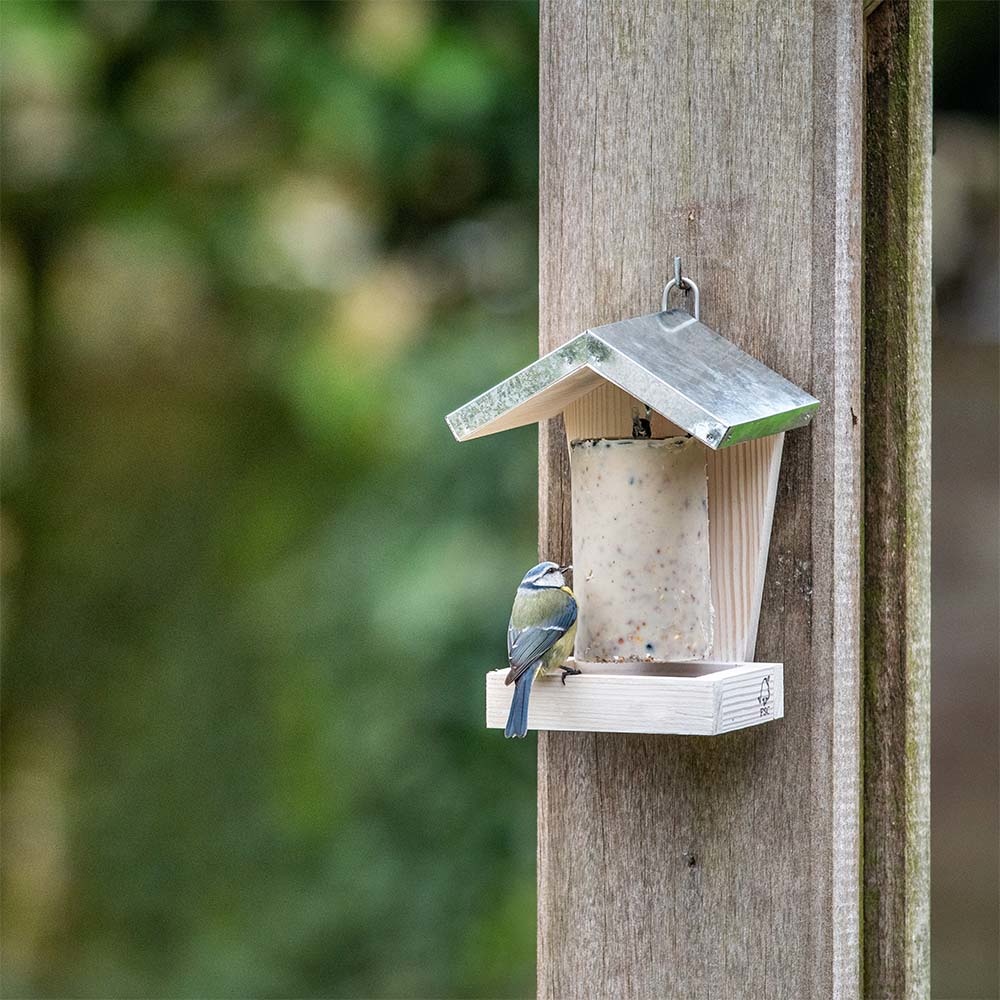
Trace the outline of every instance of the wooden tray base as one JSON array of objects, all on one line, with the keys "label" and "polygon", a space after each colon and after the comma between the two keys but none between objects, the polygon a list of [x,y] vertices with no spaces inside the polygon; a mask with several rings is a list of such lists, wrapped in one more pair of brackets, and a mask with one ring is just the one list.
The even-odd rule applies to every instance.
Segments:
[{"label": "wooden tray base", "polygon": [[[575,663],[584,672],[561,683],[559,675],[537,678],[532,687],[527,726],[535,730],[701,735],[715,735],[764,723],[783,717],[783,664],[777,663],[696,661],[663,663]],[[506,723],[514,687],[505,685],[506,669],[486,674],[486,727],[503,729]]]}]

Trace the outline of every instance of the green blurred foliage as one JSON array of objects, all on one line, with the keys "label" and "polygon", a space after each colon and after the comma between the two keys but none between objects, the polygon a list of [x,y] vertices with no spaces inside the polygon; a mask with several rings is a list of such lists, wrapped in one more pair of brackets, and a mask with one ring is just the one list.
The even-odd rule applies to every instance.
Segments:
[{"label": "green blurred foliage", "polygon": [[985,121],[995,124],[1000,106],[1000,65],[997,58],[997,39],[1000,32],[1000,4],[995,0],[935,0],[933,7],[934,48],[933,53],[933,83],[935,112],[957,112],[981,116]]},{"label": "green blurred foliage", "polygon": [[534,561],[534,432],[529,429],[457,447],[442,416],[534,355],[536,315],[537,10],[527,3],[4,2],[0,7],[2,107],[3,481],[3,991],[5,996],[512,996],[534,991],[534,751],[483,730],[483,671],[501,662],[509,600],[523,568]]}]

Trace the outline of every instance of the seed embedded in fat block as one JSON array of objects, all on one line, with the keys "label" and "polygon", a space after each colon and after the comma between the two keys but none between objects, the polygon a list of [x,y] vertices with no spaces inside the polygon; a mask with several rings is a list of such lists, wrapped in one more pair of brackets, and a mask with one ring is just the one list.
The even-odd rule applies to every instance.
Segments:
[{"label": "seed embedded in fat block", "polygon": [[693,660],[711,656],[713,640],[713,611],[711,598],[706,457],[703,446],[693,438],[576,441],[571,444],[574,559],[574,589],[579,607],[576,658],[596,662]]}]

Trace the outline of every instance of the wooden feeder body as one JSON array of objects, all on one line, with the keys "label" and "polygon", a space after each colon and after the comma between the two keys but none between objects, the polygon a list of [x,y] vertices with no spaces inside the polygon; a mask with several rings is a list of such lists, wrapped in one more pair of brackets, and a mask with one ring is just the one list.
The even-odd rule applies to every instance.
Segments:
[{"label": "wooden feeder body", "polygon": [[[809,421],[818,402],[679,309],[586,332],[448,417],[459,440],[561,414],[565,424],[573,481],[574,590],[579,607],[575,664],[584,672],[563,686],[557,678],[540,678],[533,687],[528,724],[535,729],[712,734],[769,721],[783,715],[783,664],[753,662],[784,433]],[[487,726],[504,727],[513,688],[504,685],[505,669],[487,675]],[[651,439],[633,439],[633,419],[648,409]]]},{"label": "wooden feeder body", "polygon": [[[714,451],[694,440],[687,446],[703,457],[706,469],[708,578],[710,582],[710,602],[713,612],[711,649],[706,655],[689,657],[663,656],[662,660],[705,659],[727,663],[753,660],[784,434],[783,432]],[[607,383],[571,404],[563,413],[568,442],[605,438],[615,440],[630,438],[634,410],[644,411],[644,404],[616,386]],[[686,436],[684,430],[653,412],[650,426],[654,440]],[[586,591],[586,571],[574,576],[574,589]],[[574,567],[579,553],[576,518],[578,513],[574,504]]]}]

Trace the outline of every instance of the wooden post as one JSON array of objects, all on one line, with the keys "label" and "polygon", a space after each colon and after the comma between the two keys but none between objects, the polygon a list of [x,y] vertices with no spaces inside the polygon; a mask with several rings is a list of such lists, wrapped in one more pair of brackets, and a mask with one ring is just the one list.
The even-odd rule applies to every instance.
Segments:
[{"label": "wooden post", "polygon": [[[549,732],[539,734],[538,829],[538,992],[541,997],[795,998],[892,997],[926,996],[926,517],[927,368],[929,273],[922,259],[928,230],[929,2],[886,0],[870,16],[888,20],[895,71],[908,81],[893,116],[865,128],[865,21],[861,5],[841,2],[542,2],[541,13],[540,347],[546,352],[582,329],[653,309],[677,253],[701,287],[704,321],[823,401],[812,428],[787,435],[755,659],[785,663],[785,719],[772,725],[711,738]],[[874,271],[862,272],[862,214],[864,143],[875,128],[893,154],[890,188],[906,205],[888,221],[900,254],[878,271],[878,288],[903,281],[906,311],[882,340],[862,326],[862,285],[870,298]],[[885,455],[898,431],[908,436],[889,496],[909,514],[881,521],[907,584],[902,606],[888,571],[862,543],[863,461]],[[571,550],[569,468],[562,422],[552,421],[540,433],[540,546],[545,557],[568,560]],[[907,359],[897,374],[869,384],[894,417],[865,449],[862,353],[864,342],[885,344],[883,366]],[[877,655],[869,627],[890,609],[904,615],[905,639],[889,648],[885,675],[861,654]],[[862,704],[875,725],[905,721],[870,768]],[[862,820],[892,794],[905,822]],[[888,947],[861,944],[890,936]]]},{"label": "wooden post", "polygon": [[909,0],[884,0],[872,8],[866,23],[864,279],[865,378],[864,633],[864,997],[923,997],[929,995],[930,490],[931,272],[930,210],[931,88],[931,29],[929,4]]}]

